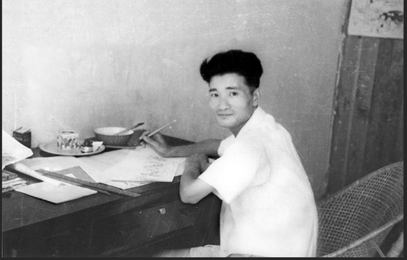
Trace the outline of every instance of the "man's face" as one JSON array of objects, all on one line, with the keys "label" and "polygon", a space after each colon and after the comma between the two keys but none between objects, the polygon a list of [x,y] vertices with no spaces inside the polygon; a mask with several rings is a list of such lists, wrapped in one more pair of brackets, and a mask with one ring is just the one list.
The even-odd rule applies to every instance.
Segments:
[{"label": "man's face", "polygon": [[215,113],[216,118],[220,126],[229,128],[230,131],[236,136],[240,130],[250,118],[254,111],[258,105],[259,93],[257,89],[251,95],[250,88],[246,84],[244,77],[234,73],[226,74],[212,77],[209,86],[210,101],[209,103],[210,107]]}]

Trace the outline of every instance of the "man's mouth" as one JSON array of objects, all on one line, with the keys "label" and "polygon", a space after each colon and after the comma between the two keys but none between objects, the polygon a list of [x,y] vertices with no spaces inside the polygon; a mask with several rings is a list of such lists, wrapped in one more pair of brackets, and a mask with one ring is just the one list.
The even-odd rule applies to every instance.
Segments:
[{"label": "man's mouth", "polygon": [[232,114],[228,113],[230,114],[221,113],[216,114],[219,116],[217,117],[225,117],[232,116]]}]

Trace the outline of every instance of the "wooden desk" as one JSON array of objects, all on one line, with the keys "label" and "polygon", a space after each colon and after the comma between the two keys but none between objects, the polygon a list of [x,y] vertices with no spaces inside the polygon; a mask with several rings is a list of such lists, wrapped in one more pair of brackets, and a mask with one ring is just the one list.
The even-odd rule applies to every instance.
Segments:
[{"label": "wooden desk", "polygon": [[[181,248],[211,244],[219,244],[219,220],[220,200],[212,194],[194,205],[181,203],[179,196],[179,181],[180,177],[176,177],[172,183],[153,183],[143,186],[130,189],[142,195],[136,198],[113,195],[109,196],[101,193],[57,205],[28,196],[14,191],[3,194],[2,203],[2,256],[149,256],[165,248]],[[166,137],[169,143],[173,145],[181,145],[189,142],[174,138]]]}]

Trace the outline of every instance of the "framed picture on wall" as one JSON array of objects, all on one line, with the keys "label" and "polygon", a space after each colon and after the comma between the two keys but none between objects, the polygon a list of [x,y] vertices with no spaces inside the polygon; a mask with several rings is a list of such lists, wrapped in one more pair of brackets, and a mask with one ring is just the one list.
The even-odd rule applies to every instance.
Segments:
[{"label": "framed picture on wall", "polygon": [[404,10],[403,5],[404,0],[352,0],[348,29],[348,34],[351,35],[376,37],[391,38],[396,38],[403,39]]}]

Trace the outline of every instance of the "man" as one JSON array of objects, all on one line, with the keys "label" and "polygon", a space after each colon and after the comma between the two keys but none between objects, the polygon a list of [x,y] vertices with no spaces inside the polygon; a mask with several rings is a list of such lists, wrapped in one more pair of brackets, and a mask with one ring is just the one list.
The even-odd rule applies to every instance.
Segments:
[{"label": "man", "polygon": [[[220,220],[220,246],[211,246],[195,248],[184,252],[183,256],[226,256],[232,253],[274,257],[287,256],[315,256],[318,226],[317,212],[313,193],[308,179],[292,141],[289,133],[259,106],[260,93],[258,88],[260,84],[260,78],[263,72],[260,60],[253,54],[235,49],[214,55],[210,60],[206,59],[201,65],[200,71],[203,78],[209,85],[210,100],[209,105],[213,111],[220,126],[228,128],[233,134],[224,140],[207,140],[190,145],[175,147],[168,146],[160,134],[150,138],[144,136],[143,140],[164,157],[188,156],[181,179],[180,188],[181,200],[185,203],[196,203],[209,194],[214,192],[222,201]],[[221,156],[210,165],[207,155],[218,155]]]}]

